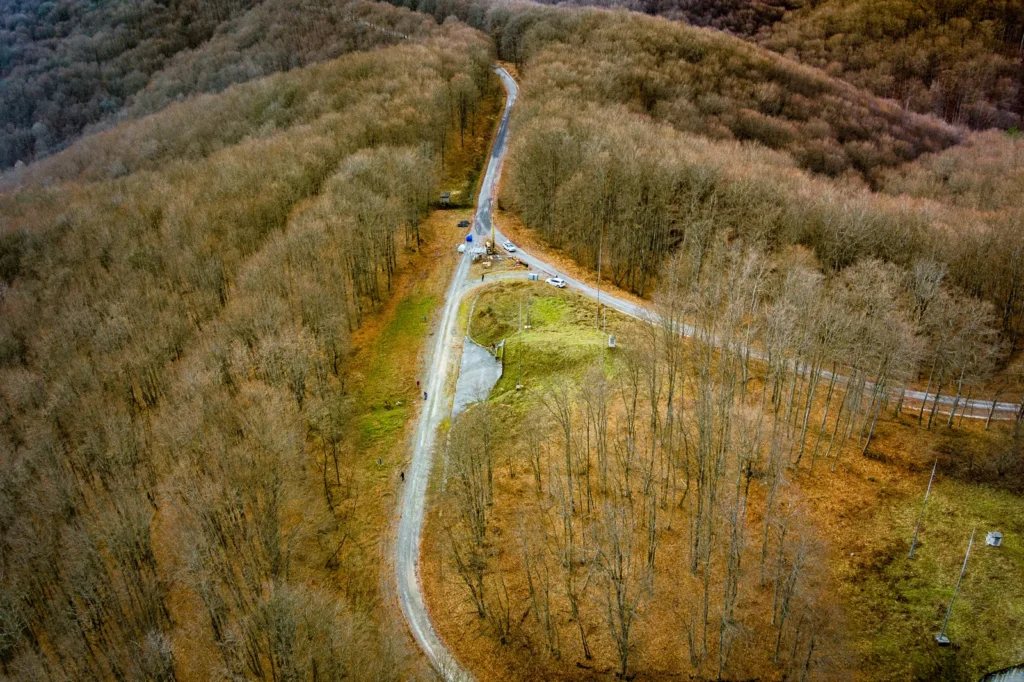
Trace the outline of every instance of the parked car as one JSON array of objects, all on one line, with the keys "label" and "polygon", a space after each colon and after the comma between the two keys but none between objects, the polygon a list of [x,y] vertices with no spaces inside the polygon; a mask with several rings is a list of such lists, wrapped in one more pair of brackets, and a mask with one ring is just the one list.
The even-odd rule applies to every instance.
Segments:
[{"label": "parked car", "polygon": [[458,222],[458,227],[462,228],[466,228],[470,227],[472,221],[468,220],[463,220]]},{"label": "parked car", "polygon": [[507,240],[505,240],[502,245],[505,250],[511,253],[516,252],[517,249],[513,243]]},{"label": "parked car", "polygon": [[557,277],[550,277],[544,281],[549,284],[559,288],[564,288],[568,285],[563,278]]}]

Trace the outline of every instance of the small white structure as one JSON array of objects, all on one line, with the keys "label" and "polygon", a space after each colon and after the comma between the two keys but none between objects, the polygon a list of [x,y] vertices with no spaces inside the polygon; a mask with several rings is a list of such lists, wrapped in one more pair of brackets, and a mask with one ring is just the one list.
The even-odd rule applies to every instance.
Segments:
[{"label": "small white structure", "polygon": [[536,281],[539,280],[539,273],[531,272],[529,273],[528,274],[528,280],[532,281]]},{"label": "small white structure", "polygon": [[611,348],[616,348],[616,339],[614,335],[609,335],[608,338],[608,347]]},{"label": "small white structure", "polygon": [[989,546],[997,547],[1001,546],[1003,536],[1001,532],[997,531],[992,531],[987,533],[986,540],[986,544]]}]

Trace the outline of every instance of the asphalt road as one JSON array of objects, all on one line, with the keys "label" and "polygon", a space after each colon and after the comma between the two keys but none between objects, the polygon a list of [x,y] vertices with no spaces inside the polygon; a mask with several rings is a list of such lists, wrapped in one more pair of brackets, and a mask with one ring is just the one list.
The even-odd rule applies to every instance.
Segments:
[{"label": "asphalt road", "polygon": [[[453,353],[462,344],[455,329],[458,307],[466,293],[481,286],[467,281],[472,254],[467,251],[461,258],[448,288],[440,327],[434,337],[424,384],[428,397],[419,418],[407,475],[396,542],[396,573],[399,602],[413,636],[441,677],[450,682],[469,682],[474,678],[460,668],[433,628],[424,601],[419,578],[419,555],[426,494],[438,428],[448,413],[448,401],[443,394]],[[509,115],[518,95],[517,85],[508,73],[499,68],[497,72],[507,90],[507,100],[487,169],[482,182],[472,232],[482,238],[490,233],[492,225],[492,208],[507,147]],[[568,287],[621,313],[636,318],[657,323],[658,316],[647,308],[602,292],[570,276],[537,257],[519,249],[515,254],[543,277],[558,276],[565,280]],[[973,413],[966,416],[984,417],[992,405],[991,401],[972,399],[968,404]],[[999,402],[996,406],[996,417],[1013,418],[1018,406],[1014,403]],[[916,401],[935,399],[934,395],[918,391],[908,391],[905,398]],[[939,405],[952,405],[953,396],[943,396]],[[681,332],[690,336],[694,330],[688,325],[683,325]],[[496,242],[501,243],[507,238],[495,229]],[[491,281],[522,276],[509,273],[508,277],[493,277]]]}]

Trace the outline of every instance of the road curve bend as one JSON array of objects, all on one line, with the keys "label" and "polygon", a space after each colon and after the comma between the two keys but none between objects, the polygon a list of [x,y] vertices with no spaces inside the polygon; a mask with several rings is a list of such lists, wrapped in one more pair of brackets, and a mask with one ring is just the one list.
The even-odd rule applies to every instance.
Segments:
[{"label": "road curve bend", "polygon": [[[448,682],[469,682],[474,678],[459,666],[432,626],[424,601],[419,574],[419,557],[426,496],[438,429],[447,412],[448,401],[443,394],[454,347],[460,344],[455,327],[462,289],[467,279],[472,255],[467,251],[460,259],[447,291],[441,323],[435,335],[424,383],[427,396],[416,428],[402,501],[395,548],[398,597],[403,614],[415,639],[441,677]],[[481,183],[472,232],[482,236],[491,229],[492,208],[507,146],[509,116],[518,94],[516,83],[504,69],[496,68],[507,92],[507,99],[486,171]]]}]

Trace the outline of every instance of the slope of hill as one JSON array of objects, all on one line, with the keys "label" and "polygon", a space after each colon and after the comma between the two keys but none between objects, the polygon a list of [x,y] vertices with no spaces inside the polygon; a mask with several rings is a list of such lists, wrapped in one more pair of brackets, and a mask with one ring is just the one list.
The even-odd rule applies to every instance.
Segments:
[{"label": "slope of hill", "polygon": [[1007,128],[1020,124],[1024,108],[1024,77],[1022,73],[1021,48],[1024,43],[1024,3],[1019,0],[970,2],[891,0],[833,0],[811,4],[789,14],[758,39],[762,44],[880,95],[892,99],[913,111],[931,113],[950,122],[978,128],[996,127]]},{"label": "slope of hill", "polygon": [[3,21],[0,42],[0,169],[47,155],[62,148],[92,125],[108,126],[120,119],[151,113],[184,96],[222,90],[229,85],[338,56],[428,34],[423,17],[379,3],[356,0],[327,4],[306,0],[235,0],[213,3],[46,3],[5,0],[0,6]]},{"label": "slope of hill", "polygon": [[[381,628],[379,573],[352,568],[353,553],[379,567],[376,545],[388,511],[386,495],[366,494],[382,477],[358,439],[362,425],[352,410],[350,352],[354,333],[393,293],[405,263],[419,254],[421,224],[441,179],[459,171],[455,158],[483,159],[480,140],[459,141],[461,119],[449,96],[460,91],[471,113],[493,88],[487,39],[463,26],[432,27],[424,40],[342,58],[174,104],[164,111],[89,138],[45,160],[45,172],[30,165],[18,179],[21,188],[0,195],[0,605],[0,677],[15,679],[411,679],[416,675],[400,640]],[[372,533],[358,526],[363,517],[375,519]],[[421,302],[413,319],[430,311]]]},{"label": "slope of hill", "polygon": [[141,115],[161,109],[176,98],[207,92],[218,92],[232,84],[334,58],[347,53],[364,50],[430,35],[432,27],[424,16],[381,3],[358,0],[324,3],[307,0],[265,0],[250,11],[224,23],[210,40],[197,48],[179,52],[158,72],[154,74],[146,88],[136,93],[127,106],[127,116]]},{"label": "slope of hill", "polygon": [[716,139],[750,140],[789,153],[801,167],[833,177],[853,172],[872,182],[878,169],[892,167],[955,143],[960,133],[933,118],[919,116],[825,74],[728,35],[634,13],[590,12],[523,3],[493,6],[487,13],[471,12],[469,6],[438,6],[437,13],[457,11],[494,36],[501,57],[525,68],[535,99],[545,99],[559,90],[579,103],[622,104],[681,130]]},{"label": "slope of hill", "polygon": [[178,51],[197,46],[206,41],[223,21],[254,6],[256,0],[229,0],[214,3],[172,2],[104,2],[100,3],[44,2],[37,0],[4,0],[0,5],[0,105],[2,134],[0,138],[0,169],[49,153],[79,134],[85,126],[115,113],[133,93],[144,87],[150,75],[159,69]]},{"label": "slope of hill", "polygon": [[[749,243],[773,249],[795,243],[810,247],[826,272],[836,272],[865,258],[880,258],[912,271],[917,260],[942,262],[947,282],[996,306],[1003,331],[1015,347],[1024,309],[1024,293],[1018,274],[1024,255],[1014,194],[1017,142],[999,132],[970,138],[969,147],[951,146],[956,134],[935,119],[909,114],[816,72],[727,36],[641,15],[590,9],[573,10],[525,4],[495,6],[485,19],[503,54],[522,62],[523,100],[515,122],[523,128],[513,144],[505,197],[530,226],[588,266],[596,267],[602,234],[605,240],[605,267],[616,283],[638,292],[647,292],[663,260],[676,248],[714,232],[741,236]],[[955,197],[954,187],[931,184],[931,195],[925,193],[926,178],[959,163],[962,177],[974,175],[979,189],[962,191],[998,194],[987,206]],[[836,182],[822,176],[843,174],[848,163],[878,186],[885,184],[891,191],[877,194],[845,175]],[[725,138],[748,136],[777,150]],[[985,151],[996,141],[1006,152]],[[996,156],[1001,162],[985,165],[985,156]],[[933,149],[912,165],[904,164],[929,149]],[[811,177],[796,166],[819,172]]]},{"label": "slope of hill", "polygon": [[[697,26],[717,28],[743,37],[888,99],[913,112],[932,114],[951,123],[978,128],[1019,126],[1024,112],[1024,80],[1021,57],[1024,44],[1024,3],[1014,0],[1007,2],[962,2],[894,0],[824,0],[816,3],[797,0],[717,0],[711,3],[688,0],[575,0],[548,4],[618,7],[666,17]],[[449,3],[438,3],[438,8],[447,8]]]},{"label": "slope of hill", "polygon": [[1020,209],[1024,190],[1024,139],[1019,134],[985,131],[970,134],[963,143],[939,153],[924,155],[912,163],[885,172],[882,184],[885,192],[896,195],[902,194],[969,208],[988,213]]}]

